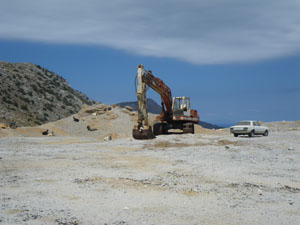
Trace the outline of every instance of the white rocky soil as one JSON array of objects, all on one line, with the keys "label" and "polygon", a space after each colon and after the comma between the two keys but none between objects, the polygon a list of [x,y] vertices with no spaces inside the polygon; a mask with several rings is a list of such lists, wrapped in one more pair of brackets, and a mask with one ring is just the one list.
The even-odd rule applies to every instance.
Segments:
[{"label": "white rocky soil", "polygon": [[[268,137],[257,136],[253,138],[243,137],[234,138],[228,130],[218,131],[210,131],[197,127],[196,134],[175,134],[158,136],[155,140],[134,140],[131,136],[131,130],[134,122],[132,113],[112,108],[110,114],[92,115],[76,114],[80,122],[74,122],[72,117],[36,128],[21,128],[17,131],[1,130],[0,144],[0,224],[112,224],[116,225],[137,224],[300,224],[300,130],[298,125],[284,126],[277,124]],[[45,128],[54,130],[55,136],[42,136],[39,132]],[[85,129],[88,124],[95,127],[97,131],[89,132]],[[111,141],[104,141],[103,136],[114,133]],[[103,121],[103,116],[117,117]],[[122,121],[122,125],[115,126]]]}]

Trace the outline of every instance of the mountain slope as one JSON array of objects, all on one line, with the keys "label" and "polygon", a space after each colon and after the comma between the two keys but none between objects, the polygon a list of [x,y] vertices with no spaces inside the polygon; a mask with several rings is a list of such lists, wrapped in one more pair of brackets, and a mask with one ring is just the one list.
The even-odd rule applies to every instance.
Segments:
[{"label": "mountain slope", "polygon": [[[155,114],[160,114],[161,112],[161,106],[156,103],[153,99],[149,98],[148,98],[146,102],[147,104],[148,113],[149,112]],[[132,101],[130,102],[123,102],[115,104],[119,106],[121,106],[119,107],[124,108],[125,106],[129,106],[133,108],[134,111],[137,111],[138,109],[138,102],[136,101]]]},{"label": "mountain slope", "polygon": [[71,88],[67,81],[62,77],[40,66],[29,63],[14,63],[0,62],[0,122],[4,123],[13,127],[16,126],[34,126],[57,120],[78,112],[83,104],[90,105],[94,103],[84,94]]}]

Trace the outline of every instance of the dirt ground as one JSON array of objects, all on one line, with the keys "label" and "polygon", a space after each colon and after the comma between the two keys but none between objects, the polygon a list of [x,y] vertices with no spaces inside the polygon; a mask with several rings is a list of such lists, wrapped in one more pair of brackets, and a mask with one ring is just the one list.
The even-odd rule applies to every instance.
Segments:
[{"label": "dirt ground", "polygon": [[243,137],[234,138],[227,130],[204,132],[200,130],[196,135],[188,134],[182,135],[176,134],[160,136],[153,140],[134,140],[130,136],[110,141],[99,141],[98,137],[79,136],[15,137],[6,136],[0,138],[0,224],[109,224],[114,225],[137,224],[275,224],[300,224],[300,130],[294,129],[282,130],[276,129],[267,137],[258,136],[253,138]]}]

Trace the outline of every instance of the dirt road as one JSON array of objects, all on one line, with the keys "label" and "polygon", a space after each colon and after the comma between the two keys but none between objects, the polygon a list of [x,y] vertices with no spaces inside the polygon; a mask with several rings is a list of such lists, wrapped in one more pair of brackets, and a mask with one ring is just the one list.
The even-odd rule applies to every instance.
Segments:
[{"label": "dirt road", "polygon": [[228,134],[164,135],[150,141],[138,141],[130,138],[104,142],[99,142],[92,138],[62,137],[12,137],[0,138],[0,224],[160,224],[300,224],[300,130],[294,131],[274,132],[268,137],[243,137],[235,138]]}]

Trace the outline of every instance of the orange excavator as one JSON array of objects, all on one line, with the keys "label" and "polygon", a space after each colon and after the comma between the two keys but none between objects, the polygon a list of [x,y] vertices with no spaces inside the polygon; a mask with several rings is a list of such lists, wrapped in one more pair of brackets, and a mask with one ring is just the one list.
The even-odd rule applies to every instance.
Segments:
[{"label": "orange excavator", "polygon": [[[138,139],[153,139],[157,135],[163,134],[167,134],[169,129],[181,129],[185,133],[194,133],[194,124],[197,124],[199,121],[199,116],[197,111],[190,108],[190,97],[172,97],[171,91],[169,87],[161,80],[153,75],[151,70],[146,71],[143,65],[138,65],[137,76],[136,80],[137,80],[136,92],[138,101],[138,116],[137,125],[135,125],[132,132],[133,138]],[[161,97],[161,102],[162,110],[160,115],[158,118],[159,122],[153,125],[153,130],[149,122],[148,117],[148,113],[146,101],[146,96],[147,86],[148,86],[158,93]]]}]

